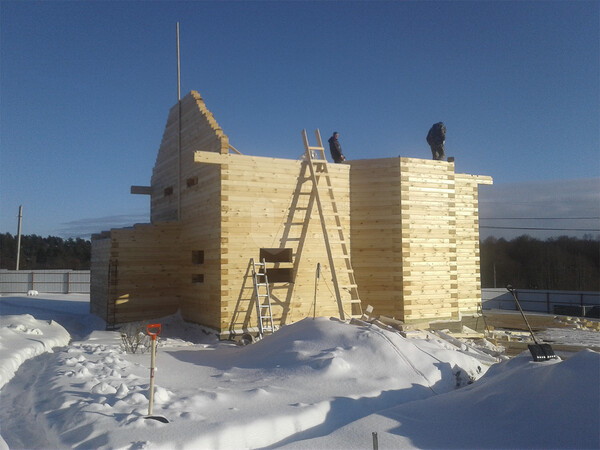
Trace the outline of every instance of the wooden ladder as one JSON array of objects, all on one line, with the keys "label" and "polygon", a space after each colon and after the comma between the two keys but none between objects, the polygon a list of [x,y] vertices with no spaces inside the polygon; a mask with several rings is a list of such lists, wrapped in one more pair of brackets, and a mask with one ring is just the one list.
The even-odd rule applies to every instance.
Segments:
[{"label": "wooden ladder", "polygon": [[[309,146],[306,130],[301,131],[305,148],[306,160],[309,166],[313,187],[329,261],[335,293],[341,320],[346,320],[341,294],[341,288],[350,291],[351,317],[360,317],[362,313],[361,301],[358,294],[358,288],[352,267],[349,246],[344,236],[343,229],[328,170],[327,161],[319,130],[315,131],[317,146]],[[326,182],[327,198],[331,204],[335,223],[333,229],[338,234],[332,239],[329,234],[319,190],[318,181],[322,176]],[[333,244],[340,245],[345,266],[343,270],[348,276],[348,285],[340,285],[331,246]]]}]

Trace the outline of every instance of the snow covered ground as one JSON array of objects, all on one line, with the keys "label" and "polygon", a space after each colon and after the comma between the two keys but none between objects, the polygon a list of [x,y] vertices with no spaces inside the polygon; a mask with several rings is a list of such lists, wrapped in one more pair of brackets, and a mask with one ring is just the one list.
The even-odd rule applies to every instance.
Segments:
[{"label": "snow covered ground", "polygon": [[22,449],[97,448],[113,449],[174,448],[204,449],[281,448],[325,449],[373,449],[373,435],[376,431],[379,448],[600,448],[600,354],[585,349],[564,361],[533,363],[528,352],[492,365],[438,339],[404,339],[400,334],[375,327],[352,325],[328,318],[307,319],[285,327],[253,345],[243,346],[218,341],[213,333],[173,316],[161,320],[153,413],[168,418],[169,424],[147,419],[150,353],[124,353],[119,332],[104,331],[104,322],[89,314],[89,296],[41,294],[37,296],[0,296],[0,448]]}]

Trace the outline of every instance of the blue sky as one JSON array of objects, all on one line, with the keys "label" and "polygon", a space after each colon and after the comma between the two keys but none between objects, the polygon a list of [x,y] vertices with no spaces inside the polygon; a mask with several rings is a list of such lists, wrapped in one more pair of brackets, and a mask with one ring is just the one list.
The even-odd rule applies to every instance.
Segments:
[{"label": "blue sky", "polygon": [[[493,176],[495,185],[481,188],[482,226],[600,229],[600,70],[600,2],[594,1],[441,1],[216,2],[140,1],[23,2],[3,0],[0,4],[0,140],[0,232],[16,233],[18,206],[24,205],[23,233],[75,237],[148,220],[149,198],[129,194],[130,185],[148,185],[170,107],[177,102],[175,28],[180,22],[182,95],[197,89],[234,146],[243,153],[297,159],[303,151],[301,129],[320,129],[325,138],[337,129],[347,159],[403,156],[431,158],[425,137],[432,123],[443,120],[447,127],[446,154],[455,157],[458,172]],[[484,236],[583,234],[565,231],[481,229]],[[562,220],[516,220],[511,217],[558,217]],[[563,217],[594,217],[587,220]]]}]

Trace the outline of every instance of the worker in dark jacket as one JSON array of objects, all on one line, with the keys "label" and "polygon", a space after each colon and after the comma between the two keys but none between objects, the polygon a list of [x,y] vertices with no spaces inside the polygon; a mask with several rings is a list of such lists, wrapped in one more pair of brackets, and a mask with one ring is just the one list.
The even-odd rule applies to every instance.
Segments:
[{"label": "worker in dark jacket", "polygon": [[446,128],[443,122],[438,122],[431,127],[427,135],[426,139],[431,148],[432,154],[434,160],[444,160],[445,156],[444,144],[445,142]]},{"label": "worker in dark jacket", "polygon": [[330,147],[331,156],[335,163],[340,163],[345,161],[345,157],[342,152],[341,146],[338,140],[339,134],[338,132],[334,132],[332,136],[328,140]]}]

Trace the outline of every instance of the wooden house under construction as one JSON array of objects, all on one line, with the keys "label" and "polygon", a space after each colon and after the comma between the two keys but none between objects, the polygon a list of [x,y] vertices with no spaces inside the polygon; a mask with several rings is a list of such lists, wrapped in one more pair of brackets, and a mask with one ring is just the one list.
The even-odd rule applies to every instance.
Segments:
[{"label": "wooden house under construction", "polygon": [[[303,132],[305,156],[301,161],[243,155],[235,150],[198,93],[193,91],[171,108],[149,186],[132,186],[132,193],[151,195],[151,223],[99,233],[92,238],[91,310],[110,324],[157,318],[180,311],[183,319],[215,329],[224,337],[255,331],[269,321],[276,328],[312,316],[333,316],[349,319],[371,304],[375,314],[393,317],[406,323],[445,319],[475,314],[481,302],[479,261],[478,184],[491,184],[491,177],[455,173],[453,162],[399,157],[349,161],[343,164],[326,164],[319,134],[309,137]],[[264,298],[269,300],[270,309],[261,312]]]}]

